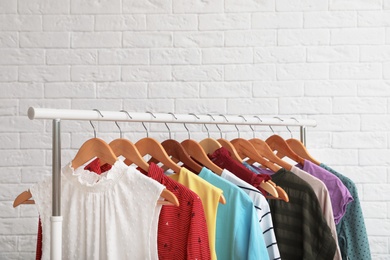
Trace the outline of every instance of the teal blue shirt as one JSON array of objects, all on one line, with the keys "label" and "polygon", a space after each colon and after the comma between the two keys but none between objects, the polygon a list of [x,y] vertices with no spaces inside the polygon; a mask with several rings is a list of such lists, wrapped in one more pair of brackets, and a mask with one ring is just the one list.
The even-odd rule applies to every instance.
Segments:
[{"label": "teal blue shirt", "polygon": [[218,259],[227,260],[239,259],[248,260],[269,259],[269,257],[255,210],[253,203],[249,196],[237,186],[222,178],[206,168],[203,168],[199,176],[213,185],[223,190],[223,193],[226,200],[226,205],[219,204],[217,212],[216,237],[216,252]]},{"label": "teal blue shirt", "polygon": [[363,215],[358,195],[357,189],[353,181],[334,170],[328,166],[321,163],[320,166],[338,177],[347,188],[352,196],[354,200],[347,205],[345,214],[341,220],[336,226],[340,250],[342,255],[343,260],[353,260],[355,259],[370,260],[371,256],[369,244]]}]

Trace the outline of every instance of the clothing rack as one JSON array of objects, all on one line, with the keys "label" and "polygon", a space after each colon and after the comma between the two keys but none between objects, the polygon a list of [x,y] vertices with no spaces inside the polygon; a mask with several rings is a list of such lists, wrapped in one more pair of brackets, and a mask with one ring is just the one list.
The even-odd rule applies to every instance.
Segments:
[{"label": "clothing rack", "polygon": [[60,141],[61,131],[60,124],[61,120],[107,121],[138,122],[169,123],[213,124],[236,125],[255,125],[278,126],[295,126],[300,127],[300,139],[303,144],[306,144],[306,127],[312,127],[316,126],[316,121],[308,119],[300,119],[298,120],[294,118],[282,119],[278,117],[268,118],[264,118],[256,116],[251,116],[213,115],[209,114],[205,115],[187,114],[159,113],[153,113],[149,112],[143,113],[136,112],[118,111],[81,110],[59,109],[38,108],[30,107],[28,110],[28,116],[31,120],[38,119],[50,119],[53,121],[52,130],[52,189],[52,205],[51,228],[51,259],[61,259],[62,239],[61,193],[61,145]]}]

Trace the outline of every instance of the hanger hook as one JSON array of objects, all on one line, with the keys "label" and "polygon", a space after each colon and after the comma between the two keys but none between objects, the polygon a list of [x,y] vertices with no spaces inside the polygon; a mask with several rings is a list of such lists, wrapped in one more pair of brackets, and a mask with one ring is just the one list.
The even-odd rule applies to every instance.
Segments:
[{"label": "hanger hook", "polygon": [[[253,138],[255,138],[255,130],[252,126],[252,125],[249,124],[248,126],[251,128],[253,134]],[[244,116],[240,115],[238,116],[241,117],[246,121],[244,122],[248,122],[247,121]]]},{"label": "hanger hook", "polygon": [[[120,133],[120,138],[123,138],[123,133],[120,127],[117,122],[116,120],[115,123],[119,129]],[[120,112],[124,112],[131,120],[132,118],[132,116],[125,110],[120,110]]]},{"label": "hanger hook", "polygon": [[156,117],[152,112],[148,111],[145,112],[151,114],[155,119]]},{"label": "hanger hook", "polygon": [[[225,115],[221,114],[218,115],[221,116],[227,121],[225,122],[229,122]],[[222,131],[220,130],[221,137],[222,139]],[[218,126],[218,129],[221,129],[219,128]]]},{"label": "hanger hook", "polygon": [[[291,119],[295,120],[298,124],[299,122],[295,117],[291,117]],[[289,126],[286,126],[289,131],[291,135],[291,138],[293,138],[293,136],[289,128],[287,127]]]},{"label": "hanger hook", "polygon": [[[261,122],[263,122],[261,118],[258,116],[253,116],[256,118]],[[254,138],[257,138],[255,136],[255,132],[254,134]]]},{"label": "hanger hook", "polygon": [[[144,128],[146,131],[147,137],[149,137],[149,132],[147,128],[148,127],[146,127],[144,122],[142,122],[142,124]],[[151,114],[155,119],[156,117],[152,112],[148,111],[145,112]]]},{"label": "hanger hook", "polygon": [[[275,117],[277,116],[273,117],[276,118],[282,122],[285,121],[279,117]],[[286,125],[287,128],[290,132],[291,134],[291,132]],[[271,130],[273,131],[272,127]]]},{"label": "hanger hook", "polygon": [[[222,132],[219,126],[217,125],[219,124],[215,124],[218,129],[220,133],[220,137],[222,140]],[[215,120],[215,118],[210,114],[206,114],[211,117],[214,122]]]},{"label": "hanger hook", "polygon": [[209,139],[210,137],[210,135],[208,127],[207,128],[206,123],[204,123],[204,128],[205,126],[208,136]]},{"label": "hanger hook", "polygon": [[[188,139],[191,139],[190,134],[190,132],[186,125],[186,123],[183,123],[185,128],[186,128],[188,135]],[[189,113],[189,115],[193,115],[194,116],[198,119],[201,119],[193,113]]]},{"label": "hanger hook", "polygon": [[[94,138],[96,138],[97,137],[96,130],[91,120],[89,120],[90,123],[93,129],[94,133]],[[93,109],[93,111],[97,111],[101,117],[104,117],[102,113],[97,109]]]}]

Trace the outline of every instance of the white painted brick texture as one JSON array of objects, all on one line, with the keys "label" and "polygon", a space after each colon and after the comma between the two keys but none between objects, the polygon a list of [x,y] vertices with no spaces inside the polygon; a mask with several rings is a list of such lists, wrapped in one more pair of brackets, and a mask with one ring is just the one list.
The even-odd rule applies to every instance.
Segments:
[{"label": "white painted brick texture", "polygon": [[[307,139],[309,151],[315,158],[332,166],[353,180],[357,185],[364,213],[373,259],[390,259],[390,95],[390,0],[297,0],[196,0],[188,2],[177,0],[18,0],[0,0],[0,259],[34,259],[38,212],[33,205],[25,205],[14,209],[11,204],[15,196],[51,173],[51,121],[29,120],[26,115],[29,106],[73,109],[90,109],[140,111],[187,113],[233,114],[317,119],[317,127],[308,129]],[[70,160],[84,141],[94,136],[89,122],[63,121],[62,126],[63,164]],[[135,141],[147,135],[141,123],[120,123],[126,138]],[[102,122],[96,125],[98,137],[109,141],[120,136],[114,123]],[[168,131],[163,124],[147,124],[151,136],[161,140],[168,138]],[[207,136],[204,126],[187,124],[193,139],[200,140]],[[181,140],[189,137],[183,125],[171,124],[172,135]],[[224,138],[237,138],[237,130],[232,126],[222,126]],[[266,138],[273,133],[268,127],[256,127],[256,137]],[[283,127],[275,127],[275,132],[289,139],[290,133]],[[252,138],[250,127],[242,126],[240,130],[243,137]],[[215,126],[210,126],[211,136],[220,138]],[[293,136],[299,139],[299,129],[291,127]]]}]

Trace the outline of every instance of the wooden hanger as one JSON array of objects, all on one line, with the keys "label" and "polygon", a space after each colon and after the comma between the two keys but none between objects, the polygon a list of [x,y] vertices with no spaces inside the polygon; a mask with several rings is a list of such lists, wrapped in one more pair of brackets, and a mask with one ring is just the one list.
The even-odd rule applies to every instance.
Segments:
[{"label": "wooden hanger", "polygon": [[[213,172],[220,176],[222,175],[222,169],[216,165],[210,160],[200,144],[195,141],[191,139],[186,139],[188,140],[184,140],[181,144],[188,154],[198,162]],[[222,204],[226,204],[226,200],[223,194],[221,194],[219,202]]]},{"label": "wooden hanger", "polygon": [[[249,140],[249,141],[254,147],[259,154],[268,160],[288,170],[291,170],[292,166],[293,165],[291,165],[274,154],[273,152],[266,142],[258,138],[254,138]],[[250,164],[253,164],[253,160],[247,162]]]},{"label": "wooden hanger", "polygon": [[199,142],[199,144],[203,149],[206,154],[211,154],[217,150],[218,149],[222,147],[222,145],[216,140],[212,138],[205,138]]},{"label": "wooden hanger", "polygon": [[221,147],[223,147],[227,149],[230,153],[232,158],[241,163],[243,162],[243,160],[237,152],[237,151],[231,142],[225,139],[221,138],[216,140],[223,146]]},{"label": "wooden hanger", "polygon": [[13,203],[13,206],[14,208],[20,205],[21,204],[35,204],[35,202],[34,200],[30,200],[31,197],[32,199],[32,195],[30,191],[28,190],[27,190],[18,195],[15,199]]},{"label": "wooden hanger", "polygon": [[72,161],[71,165],[75,169],[81,166],[95,157],[99,158],[102,162],[102,164],[105,163],[112,165],[118,160],[115,154],[112,150],[110,146],[103,140],[98,138],[93,138],[88,140],[81,146],[76,155]]},{"label": "wooden hanger", "polygon": [[135,143],[135,145],[142,157],[148,154],[160,162],[164,165],[168,167],[175,172],[179,174],[181,167],[178,165],[172,160],[171,159],[162,146],[158,141],[152,138],[148,137],[141,139]]},{"label": "wooden hanger", "polygon": [[173,157],[171,158],[182,162],[182,163],[198,173],[200,173],[202,169],[202,166],[193,160],[181,144],[181,143],[176,140],[172,139],[164,140],[161,144],[169,156]]},{"label": "wooden hanger", "polygon": [[266,139],[266,142],[273,151],[276,151],[281,153],[279,154],[286,156],[294,161],[303,165],[304,165],[304,159],[297,154],[293,151],[282,137],[278,135],[275,134]]},{"label": "wooden hanger", "polygon": [[[250,142],[244,139],[240,138],[235,139],[230,142],[233,144],[237,151],[240,156],[240,157],[245,158],[247,157],[265,166],[275,172],[279,170],[280,168],[276,165],[266,160],[262,157],[257,152],[253,146]],[[261,182],[260,187],[266,191],[274,197],[277,198],[279,197],[278,193],[274,186],[267,182]]]},{"label": "wooden hanger", "polygon": [[109,147],[110,146],[117,157],[122,156],[125,158],[124,162],[126,165],[130,165],[133,163],[135,164],[143,170],[148,172],[149,166],[149,165],[144,159],[139,152],[137,148],[133,143],[128,140],[123,138],[118,138],[120,139],[116,139],[109,143]]},{"label": "wooden hanger", "polygon": [[181,142],[181,143],[183,147],[189,155],[204,166],[206,167],[218,175],[221,176],[223,170],[212,162],[207,155],[199,143],[194,140],[190,139],[188,139]]},{"label": "wooden hanger", "polygon": [[[309,153],[307,149],[303,144],[302,142],[296,139],[291,138],[291,139],[286,140],[287,143],[292,150],[297,154],[305,159],[306,159],[317,165],[320,165],[320,162],[312,157]],[[279,152],[278,154],[277,152],[277,156],[279,156]],[[281,154],[280,154],[281,157],[283,155]]]}]

